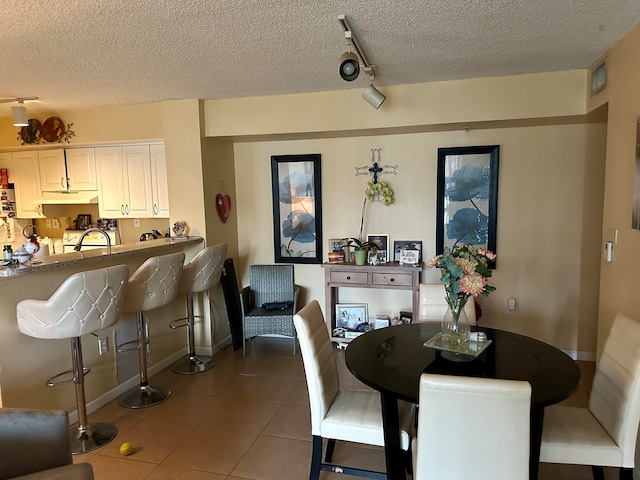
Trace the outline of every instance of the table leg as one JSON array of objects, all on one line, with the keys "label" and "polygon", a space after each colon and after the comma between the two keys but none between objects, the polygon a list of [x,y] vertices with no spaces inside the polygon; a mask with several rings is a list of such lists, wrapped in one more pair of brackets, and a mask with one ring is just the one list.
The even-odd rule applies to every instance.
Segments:
[{"label": "table leg", "polygon": [[385,460],[388,480],[406,480],[405,453],[402,449],[400,443],[400,433],[398,403],[397,397],[391,393],[381,392],[381,400],[385,447]]},{"label": "table leg", "polygon": [[529,472],[530,472],[529,479],[532,480],[537,480],[538,476],[541,443],[544,415],[544,407],[532,407],[531,409],[530,432],[530,449]]}]

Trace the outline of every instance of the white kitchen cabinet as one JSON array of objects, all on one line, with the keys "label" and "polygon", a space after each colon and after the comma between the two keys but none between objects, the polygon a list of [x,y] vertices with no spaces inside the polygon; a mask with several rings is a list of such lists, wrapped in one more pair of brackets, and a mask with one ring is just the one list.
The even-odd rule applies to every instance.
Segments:
[{"label": "white kitchen cabinet", "polygon": [[38,151],[38,159],[41,191],[46,192],[77,191],[93,191],[97,190],[96,168],[93,148],[80,148],[76,149],[57,149]]},{"label": "white kitchen cabinet", "polygon": [[41,204],[37,203],[42,196],[38,171],[38,152],[34,151],[12,152],[13,172],[12,177],[15,189],[16,199],[17,218],[40,218],[44,217],[43,209]]},{"label": "white kitchen cabinet", "polygon": [[40,180],[40,187],[42,192],[58,192],[67,189],[67,177],[64,159],[64,149],[56,149],[37,152],[38,160],[38,168]]},{"label": "white kitchen cabinet", "polygon": [[98,189],[95,156],[94,148],[74,148],[72,149],[65,149],[65,159],[67,171],[68,185],[70,191],[95,191]]},{"label": "white kitchen cabinet", "polygon": [[8,171],[9,182],[13,184],[13,171],[12,154],[9,152],[0,152],[0,168],[6,168]]},{"label": "white kitchen cabinet", "polygon": [[96,148],[95,152],[98,169],[99,187],[99,212],[102,217],[113,218],[153,218],[153,204],[149,145],[132,145],[134,146]]},{"label": "white kitchen cabinet", "polygon": [[152,144],[150,147],[151,171],[153,206],[153,211],[154,217],[168,218],[170,216],[169,211],[169,205],[168,182],[166,170],[166,164],[164,146],[163,144]]}]

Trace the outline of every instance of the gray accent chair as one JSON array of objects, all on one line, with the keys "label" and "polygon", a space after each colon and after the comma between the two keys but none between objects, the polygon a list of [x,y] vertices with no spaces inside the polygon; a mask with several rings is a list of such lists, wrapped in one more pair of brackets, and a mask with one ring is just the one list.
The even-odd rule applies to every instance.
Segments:
[{"label": "gray accent chair", "polygon": [[[293,354],[296,354],[296,332],[293,322],[293,316],[297,309],[297,300],[299,289],[294,282],[294,265],[251,265],[250,270],[250,285],[241,290],[241,300],[243,323],[243,356],[246,356],[246,340],[261,335],[277,334],[292,337],[293,341]],[[279,303],[291,305],[281,309],[268,309],[268,304]]]},{"label": "gray accent chair", "polygon": [[86,463],[73,464],[67,412],[59,410],[43,410],[8,408],[0,408],[0,480],[12,479],[29,480],[94,480],[93,470],[90,464]]}]

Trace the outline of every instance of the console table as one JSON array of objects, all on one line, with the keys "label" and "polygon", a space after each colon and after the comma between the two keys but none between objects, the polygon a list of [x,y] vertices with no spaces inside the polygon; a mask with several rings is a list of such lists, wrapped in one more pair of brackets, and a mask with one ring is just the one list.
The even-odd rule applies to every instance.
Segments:
[{"label": "console table", "polygon": [[415,266],[400,265],[397,261],[384,264],[359,266],[351,263],[337,264],[324,263],[322,266],[325,272],[325,319],[331,340],[335,342],[347,342],[351,341],[342,337],[334,337],[332,333],[336,325],[335,313],[335,307],[338,302],[338,288],[345,287],[412,290],[412,311],[413,319],[417,319],[419,306],[419,289],[421,265]]}]

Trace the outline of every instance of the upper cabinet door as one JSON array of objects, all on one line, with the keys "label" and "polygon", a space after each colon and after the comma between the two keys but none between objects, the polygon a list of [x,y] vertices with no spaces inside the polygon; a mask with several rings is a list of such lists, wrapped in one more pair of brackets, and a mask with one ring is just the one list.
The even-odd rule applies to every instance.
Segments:
[{"label": "upper cabinet door", "polygon": [[152,190],[153,198],[153,212],[155,217],[169,218],[169,206],[168,183],[166,170],[166,166],[164,145],[156,144],[150,145],[151,167]]},{"label": "upper cabinet door", "polygon": [[124,178],[122,160],[122,149],[119,147],[107,147],[95,148],[95,153],[98,170],[99,194],[99,213],[101,217],[108,218],[120,218],[126,216],[125,207],[124,188]]},{"label": "upper cabinet door", "polygon": [[149,145],[122,146],[122,151],[125,181],[125,196],[128,200],[126,207],[127,216],[131,217],[148,218],[153,218],[153,204],[151,183],[150,160],[150,154]]},{"label": "upper cabinet door", "polygon": [[13,181],[15,186],[17,218],[23,218],[27,219],[40,218],[44,216],[41,204],[37,203],[38,199],[42,196],[38,174],[38,152],[32,151],[12,152],[13,168]]},{"label": "upper cabinet door", "polygon": [[46,150],[37,152],[41,191],[46,192],[58,192],[68,190],[67,175],[65,166],[64,149],[56,149],[54,150]]},{"label": "upper cabinet door", "polygon": [[69,149],[65,150],[66,165],[69,189],[75,191],[93,191],[98,190],[96,172],[96,165],[94,152],[94,148],[79,148],[75,149]]}]

